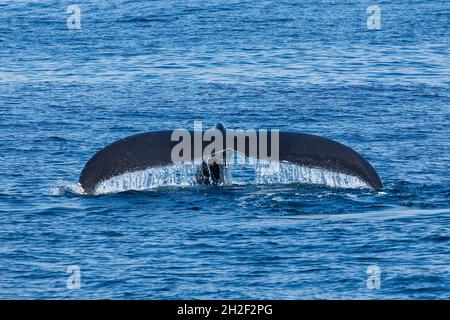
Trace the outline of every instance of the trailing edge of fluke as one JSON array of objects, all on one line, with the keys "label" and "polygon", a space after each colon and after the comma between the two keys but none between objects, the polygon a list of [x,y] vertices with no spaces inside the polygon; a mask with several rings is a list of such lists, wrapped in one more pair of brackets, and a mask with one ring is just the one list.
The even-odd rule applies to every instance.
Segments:
[{"label": "trailing edge of fluke", "polygon": [[[383,186],[380,178],[372,165],[358,153],[350,148],[338,142],[315,135],[292,132],[277,131],[276,147],[271,138],[274,132],[257,133],[252,140],[248,136],[240,137],[237,133],[232,147],[226,145],[227,149],[264,160],[266,154],[271,154],[272,150],[277,150],[278,154],[277,161],[281,161],[313,168],[321,168],[358,177],[375,190],[381,190]],[[173,141],[173,131],[154,131],[127,137],[112,143],[94,155],[86,164],[80,175],[79,181],[85,193],[94,194],[98,184],[113,177],[129,172],[144,170],[152,167],[176,164],[173,160],[172,152],[179,142],[178,140]],[[198,183],[215,184],[221,179],[221,168],[224,164],[219,166],[213,163],[208,165],[203,161],[197,172],[208,176],[201,178],[197,177]],[[197,160],[202,157],[202,153],[195,152],[193,143],[190,152],[187,152],[191,161]],[[229,133],[220,123],[214,128],[223,133],[223,145],[227,144],[224,137]],[[202,151],[212,142],[208,141],[201,141],[201,149]],[[183,130],[194,140],[194,135],[200,132]],[[261,142],[268,141],[264,151],[261,156]],[[239,149],[237,141],[242,137],[244,142]],[[266,157],[271,161],[273,158]]]}]

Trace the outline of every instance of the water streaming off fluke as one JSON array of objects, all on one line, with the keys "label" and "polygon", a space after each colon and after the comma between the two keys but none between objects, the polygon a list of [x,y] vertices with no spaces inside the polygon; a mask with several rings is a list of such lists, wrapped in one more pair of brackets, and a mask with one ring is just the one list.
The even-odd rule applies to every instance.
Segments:
[{"label": "water streaming off fluke", "polygon": [[[311,185],[320,185],[337,188],[370,188],[367,184],[357,177],[341,173],[318,168],[312,168],[286,163],[272,163],[265,161],[259,161],[254,164],[232,165],[227,167],[224,185],[230,185],[237,184],[241,185],[252,184],[282,184],[297,183]],[[155,167],[145,170],[125,173],[104,181],[99,184],[96,189],[96,194],[104,194],[121,192],[133,190],[136,191],[142,191],[154,189],[160,187],[172,186],[179,187],[192,186],[196,184],[195,175],[198,164],[190,163],[192,164],[184,164],[168,166]]]}]

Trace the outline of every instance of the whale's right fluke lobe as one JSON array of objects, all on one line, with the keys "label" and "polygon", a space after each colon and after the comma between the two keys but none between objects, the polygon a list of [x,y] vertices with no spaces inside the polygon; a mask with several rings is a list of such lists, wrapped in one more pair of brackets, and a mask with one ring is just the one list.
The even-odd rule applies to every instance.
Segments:
[{"label": "whale's right fluke lobe", "polygon": [[342,144],[335,141],[318,136],[292,132],[280,132],[279,137],[279,155],[280,161],[284,161],[309,167],[322,168],[333,171],[340,172],[358,177],[364,181],[371,187],[376,190],[381,190],[383,187],[380,177],[370,163],[354,150]]},{"label": "whale's right fluke lobe", "polygon": [[[259,130],[256,134],[256,140],[249,139],[245,132],[240,138],[236,130],[233,146],[228,146],[225,136],[223,142],[227,149],[263,160],[274,160],[273,153],[277,153],[276,161],[291,163],[313,168],[321,168],[335,172],[339,172],[358,177],[369,186],[376,190],[383,189],[381,180],[374,168],[360,154],[348,147],[335,141],[318,136],[293,132],[278,132],[270,131],[263,134]],[[129,172],[148,169],[152,167],[176,164],[172,157],[174,148],[178,145],[178,140],[174,141],[172,135],[173,131],[155,131],[128,137],[117,141],[102,149],[87,162],[80,176],[79,181],[85,193],[94,194],[99,183],[113,177]],[[199,160],[193,144],[189,153],[189,160]],[[184,131],[189,140],[194,141],[194,131]],[[201,141],[202,152],[210,142]],[[215,127],[223,133],[224,127]],[[238,140],[245,142],[239,146]]]}]

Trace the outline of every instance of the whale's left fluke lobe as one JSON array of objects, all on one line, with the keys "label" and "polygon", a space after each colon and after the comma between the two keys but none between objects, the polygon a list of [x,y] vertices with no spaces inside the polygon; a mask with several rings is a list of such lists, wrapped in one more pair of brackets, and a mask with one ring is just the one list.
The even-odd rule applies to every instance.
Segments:
[{"label": "whale's left fluke lobe", "polygon": [[178,141],[171,141],[171,136],[173,131],[157,131],[132,136],[119,140],[102,149],[89,160],[82,171],[79,180],[84,192],[90,194],[94,193],[97,185],[101,182],[118,175],[128,172],[143,170],[151,167],[171,164],[171,151]]},{"label": "whale's left fluke lobe", "polygon": [[[246,136],[237,137],[238,133],[234,133],[234,142],[245,141],[244,145],[235,143],[231,147],[226,144],[227,140],[225,136],[232,130],[226,130],[223,140],[224,149],[231,150],[252,157],[256,157],[263,160],[273,160],[273,151],[277,151],[278,156],[275,161],[285,162],[313,168],[321,168],[332,171],[339,172],[358,177],[369,186],[376,190],[383,189],[382,182],[374,168],[359,153],[344,145],[332,140],[313,135],[291,132],[280,132],[276,134],[277,139],[271,139],[273,132],[258,133],[253,141]],[[125,173],[144,170],[153,167],[176,164],[181,162],[173,159],[173,152],[178,149],[181,139],[172,139],[174,131],[156,131],[131,136],[114,142],[98,152],[88,161],[81,173],[79,181],[85,193],[94,194],[98,185],[102,182],[114,177]],[[211,141],[200,141],[201,146],[195,146],[195,136],[194,131],[181,130],[189,141],[187,149],[182,152],[184,161],[190,161],[199,160]],[[224,127],[220,125],[215,127],[221,134],[225,132]],[[260,147],[267,142],[263,151]],[[196,179],[201,183],[202,179]]]}]

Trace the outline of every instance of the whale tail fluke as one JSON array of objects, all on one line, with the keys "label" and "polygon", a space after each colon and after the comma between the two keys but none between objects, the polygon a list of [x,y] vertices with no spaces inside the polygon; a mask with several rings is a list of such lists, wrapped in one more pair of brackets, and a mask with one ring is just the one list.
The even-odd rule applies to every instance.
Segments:
[{"label": "whale tail fluke", "polygon": [[[256,153],[258,159],[267,160],[263,155],[277,150],[279,154],[277,161],[290,163],[313,168],[321,168],[358,177],[373,189],[378,190],[383,188],[381,180],[377,173],[370,163],[354,150],[338,142],[314,135],[292,132],[284,132],[280,131],[278,136],[276,149],[270,132],[256,134],[256,139],[251,143],[247,136],[241,141],[245,141],[243,150],[235,144],[230,149],[216,150],[212,161],[203,159],[196,173],[196,179],[198,183],[219,185],[223,183],[227,164],[226,153],[231,150],[253,157],[255,153],[249,152],[253,149]],[[79,181],[84,191],[89,194],[93,194],[98,184],[115,176],[130,172],[144,170],[152,167],[170,165],[175,164],[172,160],[172,151],[179,142],[172,139],[172,131],[155,131],[132,136],[116,141],[101,150],[90,159],[82,170]],[[214,127],[221,132],[225,143],[227,130],[220,122]],[[190,155],[192,161],[199,160],[192,144]],[[263,138],[269,144],[263,148],[265,152],[261,152]],[[202,141],[202,151],[206,148],[210,142]],[[223,162],[213,160],[219,156],[223,156]],[[191,142],[195,131],[189,131]],[[235,142],[240,138],[235,138]],[[218,155],[219,151],[223,154]]]}]

